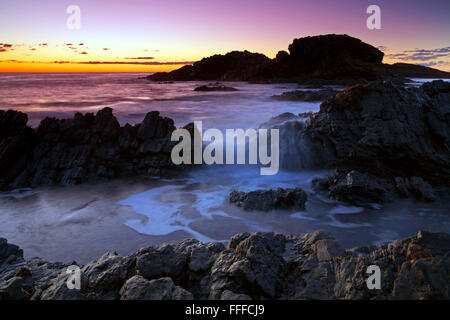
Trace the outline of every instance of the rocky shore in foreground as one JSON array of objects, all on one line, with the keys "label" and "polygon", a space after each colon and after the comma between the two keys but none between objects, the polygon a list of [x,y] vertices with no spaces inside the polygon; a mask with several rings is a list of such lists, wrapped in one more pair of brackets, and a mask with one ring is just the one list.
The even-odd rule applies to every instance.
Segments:
[{"label": "rocky shore in foreground", "polygon": [[[232,299],[242,300],[257,299],[450,299],[450,235],[442,233],[419,232],[416,236],[377,246],[369,246],[344,250],[328,231],[317,231],[312,233],[293,236],[270,233],[246,233],[234,235],[226,245],[219,243],[202,243],[196,240],[188,239],[178,243],[143,248],[123,258],[112,252],[80,267],[81,289],[68,289],[67,282],[72,273],[67,273],[68,264],[49,262],[39,258],[24,259],[22,250],[17,246],[7,243],[6,239],[0,239],[0,300],[13,300],[32,299],[36,300],[97,299],[149,300]],[[379,266],[381,273],[381,289],[368,289],[366,281],[369,276],[366,272],[370,265]]]}]

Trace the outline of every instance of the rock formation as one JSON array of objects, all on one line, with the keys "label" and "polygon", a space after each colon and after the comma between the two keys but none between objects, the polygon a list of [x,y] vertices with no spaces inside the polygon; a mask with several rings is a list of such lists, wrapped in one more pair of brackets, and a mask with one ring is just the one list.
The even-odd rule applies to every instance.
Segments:
[{"label": "rock formation", "polygon": [[173,120],[159,116],[159,112],[151,112],[147,114],[143,122],[134,126],[127,124],[121,127],[112,112],[112,108],[104,108],[95,115],[91,113],[84,115],[76,113],[73,119],[65,119],[45,118],[35,131],[26,125],[27,119],[26,114],[14,111],[0,112],[0,189],[28,186],[59,184],[71,184],[95,181],[102,178],[111,178],[143,174],[157,174],[162,170],[171,167],[170,152],[173,145],[170,139],[171,132],[175,129]]},{"label": "rock formation", "polygon": [[235,51],[222,55],[215,55],[173,71],[156,73],[147,77],[148,80],[157,81],[186,81],[195,80],[236,81],[279,82],[295,82],[308,83],[313,79],[315,83],[336,84],[348,85],[367,81],[379,79],[400,80],[405,77],[450,78],[450,73],[430,68],[408,64],[398,64],[390,65],[382,63],[384,53],[378,49],[356,38],[346,35],[328,34],[294,39],[289,46],[288,51],[279,51],[274,59],[270,59],[262,54],[245,51]]},{"label": "rock formation", "polygon": [[[312,233],[293,236],[270,233],[246,233],[233,236],[226,247],[221,243],[204,243],[190,239],[177,243],[144,248],[123,258],[114,253],[107,253],[94,261],[80,267],[80,289],[69,289],[67,285],[69,264],[47,262],[39,258],[24,260],[22,251],[16,246],[10,244],[4,239],[0,239],[0,300],[42,299],[46,300],[99,299],[149,299],[154,300],[217,299],[386,299],[449,299],[450,257],[450,236],[445,233],[420,232],[415,236],[379,246],[369,246],[344,250],[328,231],[317,231]],[[379,266],[381,273],[381,288],[369,290],[366,284],[367,276],[366,270],[371,265]]]}]

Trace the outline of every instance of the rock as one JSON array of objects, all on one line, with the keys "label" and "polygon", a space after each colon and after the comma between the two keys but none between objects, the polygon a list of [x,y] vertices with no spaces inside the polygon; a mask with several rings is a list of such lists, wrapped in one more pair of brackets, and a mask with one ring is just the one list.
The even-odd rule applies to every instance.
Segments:
[{"label": "rock", "polygon": [[313,188],[319,191],[327,191],[330,198],[359,206],[369,207],[374,203],[383,203],[388,198],[387,189],[373,179],[369,175],[353,170],[345,174],[345,172],[337,170],[333,175],[324,179],[317,179],[313,180]]},{"label": "rock", "polygon": [[310,75],[311,77],[327,79],[334,78],[364,78],[370,80],[376,79],[376,67],[381,65],[384,54],[378,49],[355,38],[345,35],[330,34],[296,39],[289,46],[290,59],[288,60],[291,75]]},{"label": "rock", "polygon": [[278,188],[277,189],[263,190],[259,190],[247,192],[239,192],[235,190],[231,191],[229,197],[229,201],[244,209],[249,211],[252,210],[267,211],[277,209],[282,209],[305,210],[305,203],[307,199],[306,193],[301,188],[290,188],[286,189]]},{"label": "rock", "polygon": [[73,119],[66,119],[44,118],[36,130],[26,126],[27,116],[21,113],[10,111],[0,113],[0,123],[8,128],[8,132],[1,130],[0,135],[0,174],[0,188],[6,189],[29,186],[62,184],[66,185],[93,182],[100,180],[135,175],[144,175],[148,172],[167,169],[174,166],[171,161],[170,153],[174,143],[170,141],[171,134],[175,129],[174,123],[172,119],[161,117],[157,111],[148,113],[142,123],[132,126],[128,124],[121,128],[110,107],[98,111],[96,115],[90,113],[83,115],[77,112]]},{"label": "rock", "polygon": [[346,35],[328,34],[294,39],[289,46],[289,52],[279,51],[274,59],[270,59],[261,54],[244,51],[235,51],[222,55],[215,55],[173,71],[156,73],[145,78],[152,81],[180,81],[203,80],[228,81],[248,81],[260,83],[285,82],[287,81],[296,82],[316,88],[325,85],[340,85],[347,86],[378,79],[392,80],[404,83],[404,77],[412,77],[416,75],[423,75],[416,77],[437,78],[450,78],[449,73],[426,67],[408,64],[400,64],[388,65],[382,63],[384,53],[378,49],[356,38]]},{"label": "rock", "polygon": [[432,201],[436,200],[436,196],[435,195],[432,187],[425,181],[422,178],[418,177],[411,177],[409,182],[412,190],[420,199],[423,199],[427,201]]},{"label": "rock", "polygon": [[394,284],[393,295],[393,299],[408,300],[438,300],[448,300],[450,296],[450,288],[448,279],[450,279],[450,256],[448,255],[435,258],[422,258],[412,262],[406,262],[402,264]]},{"label": "rock", "polygon": [[71,274],[66,272],[66,267],[55,279],[51,280],[51,285],[40,293],[40,300],[87,300],[86,291],[86,281],[85,277],[83,273],[81,273],[81,289],[69,289],[67,283]]},{"label": "rock", "polygon": [[238,89],[231,87],[226,86],[219,83],[218,83],[214,85],[203,85],[195,88],[194,91],[202,91],[206,92],[215,91],[238,91]]},{"label": "rock", "polygon": [[193,300],[193,295],[188,291],[174,284],[171,278],[167,277],[149,281],[138,275],[129,279],[120,290],[121,300]]},{"label": "rock", "polygon": [[23,279],[20,277],[14,277],[3,283],[0,283],[0,297],[5,300],[22,300],[28,297],[30,295],[25,291],[22,289]]},{"label": "rock", "polygon": [[394,73],[397,77],[418,78],[429,78],[433,79],[441,78],[445,78],[450,79],[450,72],[447,72],[432,68],[419,65],[404,63],[395,63],[391,65],[385,64],[385,68],[390,71]]},{"label": "rock", "polygon": [[409,178],[395,177],[395,186],[401,197],[409,197],[412,193],[416,198],[427,201],[436,201],[436,196],[432,187],[425,181],[419,177],[413,177]]},{"label": "rock", "polygon": [[238,239],[232,238],[227,249],[220,254],[211,269],[211,286],[210,299],[220,299],[226,289],[234,292],[240,292],[254,298],[264,297],[273,299],[279,296],[282,285],[282,276],[283,260],[282,255],[284,251],[285,240],[284,236],[271,233],[255,233],[251,234],[237,235]]},{"label": "rock", "polygon": [[[322,103],[320,112],[316,113],[304,127],[299,127],[296,141],[301,144],[303,153],[296,155],[299,163],[304,158],[312,159],[311,167],[325,167],[352,168],[356,170],[392,180],[396,177],[404,177],[419,176],[434,185],[447,185],[450,180],[450,155],[448,148],[450,141],[449,105],[450,101],[450,83],[434,81],[419,88],[401,88],[389,82],[378,81],[365,85],[358,85],[347,89],[339,93],[332,99]],[[422,190],[427,193],[426,186],[421,186]],[[416,186],[423,184],[417,181]]]},{"label": "rock", "polygon": [[176,280],[181,280],[185,275],[185,271],[187,267],[188,260],[187,259],[186,244],[184,244],[174,246],[170,244],[165,244],[156,248],[151,247],[146,250],[146,252],[138,256],[136,262],[136,268],[137,274],[149,279],[154,279],[164,277],[170,277]]},{"label": "rock", "polygon": [[235,51],[222,55],[215,55],[194,63],[193,65],[188,65],[168,73],[162,72],[156,73],[147,77],[148,80],[157,81],[179,81],[202,80],[231,81],[243,81],[252,80],[260,65],[271,61],[265,55],[257,53],[253,53],[246,51]]},{"label": "rock", "polygon": [[251,297],[247,296],[249,295],[241,294],[237,294],[229,290],[224,290],[220,298],[220,300],[251,300]]},{"label": "rock", "polygon": [[[5,189],[12,183],[16,188],[24,178],[22,174],[26,169],[32,155],[33,148],[36,140],[37,139],[34,130],[27,126],[26,125],[28,118],[26,114],[12,110],[4,111],[0,110],[0,189]],[[14,185],[14,179],[20,178],[19,182]]]},{"label": "rock", "polygon": [[300,90],[285,92],[280,95],[275,95],[271,97],[274,99],[284,101],[305,101],[310,102],[323,101],[333,97],[339,92],[335,90],[331,89],[320,89],[322,90],[312,91],[311,90],[305,91],[300,91]]},{"label": "rock", "polygon": [[283,124],[289,121],[298,121],[300,117],[294,114],[289,112],[284,113],[274,117],[271,117],[268,122],[262,123],[259,127],[259,129],[265,129],[274,128]]},{"label": "rock", "polygon": [[[178,243],[144,248],[125,257],[120,257],[114,253],[108,253],[96,260],[81,267],[81,289],[68,289],[67,282],[69,275],[66,271],[69,265],[58,263],[51,263],[38,258],[23,260],[12,265],[0,264],[0,299],[39,299],[48,300],[89,299],[97,300],[118,299],[158,299],[171,300],[192,299],[255,300],[268,299],[449,299],[450,235],[444,233],[420,232],[415,236],[379,246],[369,246],[344,250],[328,231],[320,231],[292,236],[263,232],[237,234],[231,238],[226,248],[222,243],[204,243],[190,239]],[[367,267],[377,265],[381,271],[381,288],[373,290],[367,288]],[[4,248],[6,241],[0,241],[0,248]],[[161,274],[173,274],[177,279],[166,276]],[[167,268],[163,269],[163,262]]]}]

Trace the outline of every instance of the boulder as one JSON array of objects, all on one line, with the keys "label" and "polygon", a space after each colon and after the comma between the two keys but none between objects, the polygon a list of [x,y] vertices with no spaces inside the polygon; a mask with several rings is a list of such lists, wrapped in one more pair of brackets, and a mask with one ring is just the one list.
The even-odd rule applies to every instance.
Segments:
[{"label": "boulder", "polygon": [[247,192],[241,192],[234,190],[229,193],[229,201],[246,210],[251,211],[251,210],[266,211],[277,209],[305,210],[305,204],[307,199],[307,195],[301,188],[290,188],[286,189],[281,188],[265,190],[259,190]]},{"label": "boulder", "polygon": [[223,91],[227,92],[232,91],[238,91],[238,89],[231,87],[229,87],[219,83],[211,85],[203,85],[195,88],[194,91],[210,92],[213,91]]},{"label": "boulder", "polygon": [[153,280],[150,281],[138,275],[132,277],[126,281],[120,291],[121,300],[193,300],[193,295],[188,291],[174,284],[171,278],[167,277]]},{"label": "boulder", "polygon": [[314,188],[318,191],[327,191],[329,198],[345,202],[358,206],[370,207],[370,204],[377,203],[382,203],[390,198],[386,185],[381,184],[367,174],[353,170],[347,173],[343,171],[336,170],[333,175],[322,179],[314,179],[312,183]]},{"label": "boulder", "polygon": [[284,92],[281,94],[272,96],[273,99],[284,101],[299,101],[314,102],[323,101],[333,97],[339,92],[335,90],[331,89],[322,89],[318,90],[299,90]]}]

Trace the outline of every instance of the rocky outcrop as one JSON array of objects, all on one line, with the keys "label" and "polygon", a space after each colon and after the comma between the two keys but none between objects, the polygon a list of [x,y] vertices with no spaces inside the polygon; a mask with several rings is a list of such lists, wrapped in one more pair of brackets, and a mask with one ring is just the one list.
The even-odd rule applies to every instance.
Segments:
[{"label": "rocky outcrop", "polygon": [[[271,59],[261,54],[255,53],[234,51],[223,55],[215,55],[168,73],[162,72],[148,76],[147,80],[158,81],[179,81],[202,80],[228,81],[275,82],[298,82],[305,84],[311,83],[349,85],[379,79],[400,79],[404,76],[412,76],[412,72],[398,72],[401,68],[395,65],[391,66],[382,63],[384,54],[378,49],[356,38],[346,35],[329,34],[325,35],[315,36],[294,39],[289,46],[289,51],[279,51],[275,58]],[[428,76],[433,75],[440,76],[434,69],[423,67]]]},{"label": "rocky outcrop", "polygon": [[342,171],[336,170],[334,174],[323,179],[317,178],[313,180],[313,187],[318,191],[327,191],[329,198],[359,206],[369,207],[373,204],[385,202],[390,196],[390,184],[378,182],[375,179],[366,174],[353,170],[347,173]]},{"label": "rocky outcrop", "polygon": [[272,96],[272,98],[277,100],[284,101],[301,101],[312,102],[323,101],[333,97],[339,92],[335,90],[331,89],[322,89],[320,90],[302,90],[304,91],[299,90],[284,92],[281,94]]},{"label": "rocky outcrop", "polygon": [[228,81],[245,81],[252,80],[257,71],[261,65],[270,62],[269,58],[262,54],[256,53],[252,53],[248,51],[233,51],[223,55],[215,55],[210,57],[204,58],[200,61],[196,62],[192,65],[188,65],[168,73],[162,72],[156,73],[147,77],[148,80],[157,81],[180,81],[203,80]]},{"label": "rocky outcrop", "polygon": [[90,113],[83,115],[77,112],[73,119],[44,118],[36,130],[26,126],[27,118],[25,114],[14,111],[0,112],[1,127],[0,132],[0,188],[12,188],[17,187],[56,184],[73,184],[94,181],[104,178],[111,178],[142,174],[158,174],[162,170],[171,167],[170,152],[173,144],[170,140],[171,133],[175,128],[173,120],[166,118],[160,117],[159,112],[151,112],[147,114],[143,122],[134,126],[127,124],[121,127],[112,112],[112,108],[105,108],[94,114]]},{"label": "rocky outcrop", "polygon": [[201,91],[205,92],[218,91],[238,91],[238,89],[231,87],[229,87],[219,83],[216,84],[199,86],[195,88],[194,91]]},{"label": "rocky outcrop", "polygon": [[372,46],[348,35],[342,35],[330,34],[328,35],[315,36],[296,39],[289,46],[289,53],[282,51],[278,53],[274,61],[274,71],[276,76],[285,78],[301,76],[305,76],[313,78],[332,79],[346,78],[355,79],[364,78],[362,79],[372,80],[376,79],[378,70],[382,68],[383,52]]},{"label": "rocky outcrop", "polygon": [[[121,257],[114,253],[108,253],[97,260],[80,267],[80,289],[69,289],[66,282],[73,273],[67,272],[68,264],[50,263],[38,258],[24,260],[18,247],[7,243],[5,239],[0,239],[0,300],[43,299],[55,300],[78,299],[128,299],[137,300],[234,299],[238,300],[261,299],[449,299],[450,235],[443,233],[420,232],[415,236],[379,246],[370,246],[344,250],[328,231],[317,231],[312,233],[293,236],[270,233],[244,233],[233,236],[226,247],[220,243],[202,243],[196,240],[185,240],[176,244],[166,244],[142,249],[125,257]],[[368,289],[366,282],[369,276],[366,272],[368,267],[373,265],[378,266],[381,272],[381,289]]]},{"label": "rocky outcrop", "polygon": [[[280,127],[280,146],[284,138],[297,147],[297,163],[305,163],[310,167],[344,168],[348,171],[356,170],[392,180],[397,177],[404,178],[419,177],[434,185],[447,185],[450,180],[450,83],[438,81],[423,84],[420,88],[405,88],[396,86],[389,82],[378,81],[368,84],[351,87],[339,93],[332,99],[321,104],[320,111],[312,116],[305,123],[294,126],[291,122]],[[280,163],[283,163],[283,150],[280,150]]]},{"label": "rocky outcrop", "polygon": [[305,203],[307,199],[307,195],[301,188],[290,188],[286,189],[280,188],[275,189],[265,190],[258,190],[247,192],[241,192],[234,190],[229,193],[229,202],[243,208],[244,210],[251,211],[255,210],[260,211],[268,211],[278,209],[282,209],[305,210]]},{"label": "rocky outcrop", "polygon": [[413,78],[443,78],[450,79],[450,72],[447,72],[432,68],[419,65],[410,64],[404,63],[397,63],[390,65],[385,65],[385,68],[391,72],[398,77]]}]

